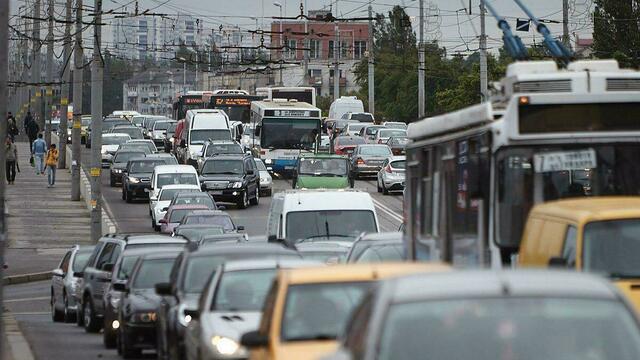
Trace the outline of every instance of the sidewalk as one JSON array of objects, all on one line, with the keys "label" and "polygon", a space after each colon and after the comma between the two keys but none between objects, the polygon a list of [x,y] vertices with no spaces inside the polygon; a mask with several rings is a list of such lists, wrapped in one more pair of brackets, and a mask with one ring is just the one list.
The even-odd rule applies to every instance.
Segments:
[{"label": "sidewalk", "polygon": [[9,216],[7,221],[8,239],[8,246],[5,257],[8,267],[5,271],[5,276],[50,271],[56,267],[66,249],[75,244],[90,244],[90,214],[83,201],[74,202],[70,200],[71,175],[68,169],[57,169],[55,188],[47,188],[47,175],[35,175],[35,169],[29,165],[29,147],[27,142],[17,142],[19,163],[21,170],[17,175],[14,185],[6,185],[6,205]]}]

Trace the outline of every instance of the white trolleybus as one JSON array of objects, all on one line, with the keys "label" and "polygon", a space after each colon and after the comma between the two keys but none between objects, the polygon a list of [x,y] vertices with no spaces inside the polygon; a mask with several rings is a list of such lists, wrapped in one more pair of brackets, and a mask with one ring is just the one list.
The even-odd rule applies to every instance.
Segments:
[{"label": "white trolleybus", "polygon": [[268,100],[279,99],[285,99],[289,100],[294,99],[300,102],[305,102],[314,106],[316,106],[316,89],[313,87],[261,87],[256,89],[256,95]]},{"label": "white trolleybus", "polygon": [[294,100],[274,99],[275,100],[255,101],[251,102],[251,119],[255,128],[254,137],[259,138],[260,150],[260,157],[265,163],[267,167],[278,173],[290,172],[295,169],[298,157],[302,154],[314,152],[320,139],[321,117],[321,110],[307,103]]},{"label": "white trolleybus", "polygon": [[569,197],[620,195],[640,195],[640,72],[619,69],[617,61],[574,61],[564,70],[559,70],[554,62],[544,61],[518,62],[510,65],[496,95],[489,102],[410,124],[408,131],[411,142],[407,148],[405,219],[408,256],[413,259],[437,258],[462,266],[510,266],[516,258],[527,215],[534,204]]}]

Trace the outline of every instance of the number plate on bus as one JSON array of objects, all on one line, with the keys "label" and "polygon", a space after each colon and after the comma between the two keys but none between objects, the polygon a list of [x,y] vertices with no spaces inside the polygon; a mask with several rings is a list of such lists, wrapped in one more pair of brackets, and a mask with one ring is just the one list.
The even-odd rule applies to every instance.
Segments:
[{"label": "number plate on bus", "polygon": [[559,152],[554,152],[535,154],[534,157],[534,170],[539,173],[546,172],[592,169],[597,167],[596,154],[594,149],[586,149],[586,150]]}]

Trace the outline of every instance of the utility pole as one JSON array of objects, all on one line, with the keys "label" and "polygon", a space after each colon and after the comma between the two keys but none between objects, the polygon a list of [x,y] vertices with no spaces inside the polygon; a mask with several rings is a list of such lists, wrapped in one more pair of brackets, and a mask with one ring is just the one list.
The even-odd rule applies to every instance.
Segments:
[{"label": "utility pole", "polygon": [[564,44],[567,49],[570,49],[570,39],[569,35],[568,18],[568,11],[569,9],[568,0],[563,0],[563,36],[562,40]]},{"label": "utility pole", "polygon": [[[82,34],[82,14],[83,0],[76,0],[76,16],[74,60],[73,87],[73,116],[72,139],[72,180],[71,201],[80,201],[80,187],[81,155],[80,137],[81,123],[81,119],[83,111],[83,70],[84,54],[82,42],[83,41]],[[94,132],[93,125],[92,125],[92,136]]]},{"label": "utility pole", "polygon": [[485,10],[484,0],[480,0],[480,23],[481,27],[480,44],[480,85],[481,101],[488,101],[488,81],[487,58],[487,50],[485,18],[486,8]]},{"label": "utility pole", "polygon": [[[42,131],[44,128],[44,120],[42,112],[42,108],[40,99],[41,97],[41,86],[39,85],[41,82],[41,59],[40,26],[40,21],[38,20],[33,20],[33,32],[32,36],[33,46],[32,50],[33,52],[33,58],[31,70],[31,82],[36,85],[33,86],[35,98],[34,105],[34,116],[37,116],[37,123]],[[41,16],[41,0],[35,0],[34,13],[34,18],[39,19]]]},{"label": "utility pole", "polygon": [[[9,22],[9,1],[0,1],[0,49],[4,49],[0,53],[0,114],[6,117],[7,109],[7,78],[8,52],[4,50],[9,49],[9,44],[8,40],[9,36],[8,26]],[[6,228],[5,205],[5,197],[6,181],[4,171],[0,176],[1,185],[0,188],[0,265],[4,264],[4,251],[6,244]],[[0,138],[6,139],[6,121],[0,121]],[[6,146],[0,146],[0,164],[4,164],[6,159]],[[4,338],[4,328],[3,321],[0,321],[0,336]],[[4,274],[3,266],[0,266],[0,279],[4,279]],[[0,282],[0,302],[3,299],[2,282]],[[4,308],[0,305],[0,316]]]},{"label": "utility pole", "polygon": [[47,46],[46,75],[47,79],[47,83],[45,95],[46,95],[44,112],[46,124],[45,125],[45,142],[50,145],[51,143],[52,117],[53,92],[51,83],[53,82],[53,27],[54,5],[54,0],[48,0],[48,8],[47,15],[48,21]]},{"label": "utility pole", "polygon": [[368,109],[371,114],[375,114],[375,99],[374,58],[373,47],[374,49],[373,34],[372,9],[372,5],[369,5],[368,10],[368,15],[369,19],[368,22],[368,53]]},{"label": "utility pole", "polygon": [[418,78],[418,118],[420,119],[424,118],[426,113],[425,108],[426,101],[425,96],[425,57],[423,45],[424,37],[424,0],[419,0],[419,34],[418,53],[419,57]]},{"label": "utility pole", "polygon": [[334,48],[334,74],[333,78],[334,82],[334,100],[340,99],[339,78],[339,71],[340,73],[339,67],[340,47],[339,30],[339,26],[336,22],[334,29],[335,33]]},{"label": "utility pole", "polygon": [[102,105],[103,83],[103,73],[104,65],[102,60],[101,51],[102,0],[95,0],[94,13],[94,31],[93,56],[91,70],[91,104],[92,126],[92,138],[91,167],[90,172],[92,192],[91,193],[91,236],[92,240],[97,242],[102,235],[102,206],[101,183],[101,172],[102,168],[101,157],[102,133]]},{"label": "utility pole", "polygon": [[58,159],[58,168],[63,169],[67,167],[66,160],[68,125],[68,107],[70,96],[70,83],[71,49],[71,28],[72,6],[72,0],[66,0],[65,27],[64,38],[63,57],[62,90],[61,88],[60,112],[61,116],[60,121],[60,131],[61,135],[59,141],[59,151],[60,155]]}]

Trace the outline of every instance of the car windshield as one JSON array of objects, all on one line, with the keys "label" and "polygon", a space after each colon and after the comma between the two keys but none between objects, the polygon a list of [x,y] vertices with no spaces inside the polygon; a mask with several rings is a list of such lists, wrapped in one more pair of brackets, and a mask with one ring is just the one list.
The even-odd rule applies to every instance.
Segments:
[{"label": "car windshield", "polygon": [[209,160],[205,162],[201,171],[202,174],[221,174],[240,175],[244,173],[244,168],[242,160],[228,160],[216,159],[214,160]]},{"label": "car windshield", "polygon": [[281,327],[281,340],[286,341],[333,340],[342,332],[355,306],[358,305],[370,286],[369,282],[341,282],[337,283],[326,283],[295,285],[289,286],[286,298]]},{"label": "car windshield", "polygon": [[211,144],[207,147],[205,157],[210,157],[216,154],[242,154],[244,153],[241,146],[237,144]]},{"label": "car windshield", "polygon": [[640,278],[640,269],[638,266],[638,257],[640,253],[640,219],[626,219],[622,220],[598,221],[589,223],[584,227],[583,262],[583,269],[604,274],[616,278]]},{"label": "car windshield", "polygon": [[130,255],[128,256],[124,256],[121,262],[120,267],[116,275],[116,280],[128,280],[131,274],[132,269],[139,257],[139,255]]},{"label": "car windshield", "polygon": [[146,154],[152,154],[153,150],[147,145],[143,143],[127,143],[120,145],[119,150],[134,151],[143,152]]},{"label": "car windshield", "polygon": [[82,271],[85,267],[91,254],[92,254],[93,250],[83,251],[85,250],[81,250],[76,253],[72,267],[73,272],[77,272]]},{"label": "car windshield", "polygon": [[187,228],[179,229],[181,228],[176,229],[175,234],[182,236],[188,239],[192,242],[199,242],[202,237],[207,235],[224,234],[224,228],[220,226],[203,226],[196,228]]},{"label": "car windshield", "polygon": [[221,226],[227,231],[234,230],[234,225],[229,215],[191,215],[184,218],[183,224],[191,224],[212,225],[216,225]]},{"label": "car windshield", "polygon": [[356,262],[361,263],[370,263],[393,262],[400,262],[404,260],[404,249],[402,243],[396,244],[378,244],[370,246],[364,250],[360,256],[356,260]]},{"label": "car windshield", "polygon": [[358,132],[367,124],[350,124],[347,126],[347,130],[350,132]]},{"label": "car windshield", "polygon": [[392,137],[389,142],[390,145],[399,146],[405,146],[408,144],[409,140],[407,137]]},{"label": "car windshield", "polygon": [[389,147],[385,145],[377,146],[373,145],[375,146],[364,146],[360,147],[359,153],[360,155],[377,156],[389,156],[392,154],[390,149]]},{"label": "car windshield", "polygon": [[190,131],[190,144],[204,144],[208,140],[226,140],[231,141],[231,132],[227,129],[198,129]]},{"label": "car windshield", "polygon": [[181,195],[176,198],[173,204],[176,205],[204,205],[213,210],[217,208],[212,198],[208,195],[202,195],[201,196],[199,192],[195,192],[198,196],[189,196],[185,194],[184,196]]},{"label": "car windshield", "polygon": [[367,113],[352,113],[351,115],[351,119],[353,120],[357,120],[363,122],[369,122],[369,123],[374,121],[374,119],[372,115]]},{"label": "car windshield", "polygon": [[257,312],[262,310],[263,304],[266,296],[269,290],[273,279],[276,273],[276,269],[262,269],[258,270],[227,271],[222,275],[216,291],[214,300],[211,307],[211,311],[230,311],[234,312],[249,311]]},{"label": "car windshield", "polygon": [[145,157],[145,153],[143,152],[117,152],[113,160],[114,163],[124,163],[128,162],[131,158],[140,157]]},{"label": "car windshield", "polygon": [[166,185],[170,185],[172,184],[177,185],[181,184],[190,185],[198,185],[198,180],[196,174],[190,173],[167,173],[163,174],[157,174],[157,187],[160,188]]},{"label": "car windshield", "polygon": [[133,289],[152,289],[158,283],[169,282],[171,270],[176,259],[172,258],[173,259],[152,259],[144,260],[140,266],[135,277],[135,279],[131,287]]},{"label": "car windshield", "polygon": [[171,211],[169,218],[169,222],[172,223],[178,223],[182,221],[186,214],[196,210],[203,210],[198,208],[199,209],[176,209]]},{"label": "car windshield", "polygon": [[373,211],[369,210],[322,210],[318,211],[306,211],[288,212],[286,222],[286,238],[291,241],[320,240],[325,240],[329,239],[341,241],[352,241],[363,232],[377,232],[376,222]]},{"label": "car windshield", "polygon": [[170,135],[174,134],[176,129],[177,125],[175,122],[171,122],[167,129],[167,134]]},{"label": "car windshield", "polygon": [[145,117],[143,116],[134,116],[132,119],[132,123],[137,126],[141,126],[143,124]]},{"label": "car windshield", "polygon": [[123,133],[128,134],[131,138],[132,139],[142,139],[143,137],[142,131],[137,127],[133,128],[121,127],[116,128],[112,129],[112,132]]},{"label": "car windshield", "polygon": [[194,192],[200,192],[200,190],[195,188],[193,189],[167,189],[165,188],[160,191],[159,201],[171,201],[175,195],[175,194],[181,192],[179,193],[185,192],[183,193]]},{"label": "car windshield", "polygon": [[397,123],[385,123],[384,126],[388,128],[397,129],[407,129],[407,124],[403,123],[399,123],[395,122]]},{"label": "car windshield", "polygon": [[153,171],[156,166],[165,165],[165,161],[151,161],[146,160],[142,161],[135,161],[131,163],[129,173],[152,173]]},{"label": "car windshield", "polygon": [[485,360],[508,359],[566,359],[631,360],[640,358],[640,335],[637,325],[627,309],[619,302],[587,299],[549,298],[521,298],[508,296],[504,298],[474,299],[435,301],[422,301],[394,304],[387,310],[385,322],[378,339],[376,359],[385,360],[434,359],[464,359]]},{"label": "car windshield", "polygon": [[301,158],[299,161],[299,171],[298,175],[325,176],[346,176],[348,168],[346,159],[308,158]]},{"label": "car windshield", "polygon": [[163,121],[157,121],[154,123],[153,130],[154,131],[158,131],[167,130],[172,123],[173,122]]},{"label": "car windshield", "polygon": [[390,161],[392,162],[390,164],[392,168],[397,169],[405,169],[406,163],[406,161],[404,160],[398,160],[394,161]]},{"label": "car windshield", "polygon": [[103,136],[102,139],[102,145],[121,145],[125,143],[127,141],[131,138],[127,135],[123,135],[121,136]]},{"label": "car windshield", "polygon": [[92,119],[90,118],[82,118],[81,121],[81,126],[86,127],[86,126],[90,126],[90,125],[92,121]]},{"label": "car windshield", "polygon": [[381,138],[388,138],[394,136],[407,136],[407,134],[405,130],[391,129],[381,129],[379,132],[378,136]]},{"label": "car windshield", "polygon": [[336,140],[336,145],[341,146],[353,145],[364,144],[365,140],[361,137],[338,137]]},{"label": "car windshield", "polygon": [[259,171],[267,171],[267,169],[264,163],[259,159],[255,159],[255,163]]},{"label": "car windshield", "polygon": [[383,127],[369,127],[365,129],[366,135],[374,135],[378,133],[378,131]]}]

